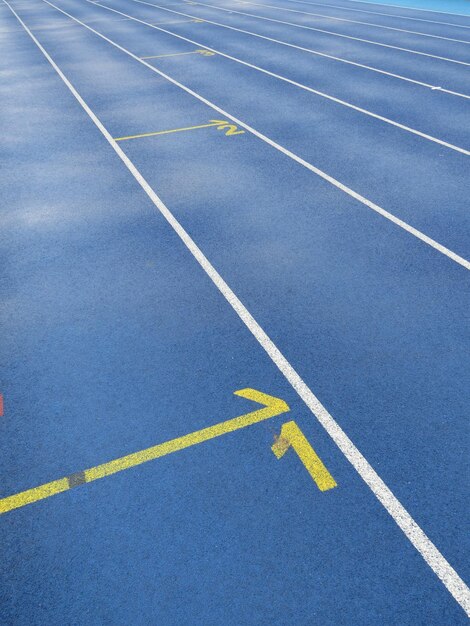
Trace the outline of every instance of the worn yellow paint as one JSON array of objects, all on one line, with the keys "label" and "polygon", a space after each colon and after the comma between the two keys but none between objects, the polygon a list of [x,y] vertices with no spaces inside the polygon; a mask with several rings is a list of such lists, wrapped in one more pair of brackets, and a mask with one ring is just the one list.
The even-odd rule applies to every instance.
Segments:
[{"label": "worn yellow paint", "polygon": [[334,488],[337,484],[300,429],[295,421],[289,421],[282,426],[280,435],[272,446],[272,450],[279,460],[291,446],[292,447],[321,491],[325,491]]},{"label": "worn yellow paint", "polygon": [[162,54],[158,55],[148,56],[141,57],[142,60],[171,57],[187,55],[194,54],[197,52],[195,51],[191,51],[187,52],[175,53]]},{"label": "worn yellow paint", "polygon": [[205,56],[214,56],[216,53],[209,50],[201,49],[196,50],[187,52],[175,53],[162,54],[158,55],[141,57],[142,60],[162,58],[169,57],[181,56],[185,55],[198,54]]},{"label": "worn yellow paint", "polygon": [[170,21],[153,23],[152,26],[160,26],[176,24],[193,23],[202,23],[205,21],[202,19],[191,19],[189,20],[174,20]]},{"label": "worn yellow paint", "polygon": [[[252,412],[214,425],[131,454],[88,469],[80,473],[82,477],[81,482],[86,483],[99,479],[192,446],[234,431],[289,411],[289,406],[282,400],[247,387],[234,393],[239,396],[264,405],[264,407]],[[0,501],[0,514],[19,508],[31,503],[44,499],[72,488],[68,476],[2,499]]]}]

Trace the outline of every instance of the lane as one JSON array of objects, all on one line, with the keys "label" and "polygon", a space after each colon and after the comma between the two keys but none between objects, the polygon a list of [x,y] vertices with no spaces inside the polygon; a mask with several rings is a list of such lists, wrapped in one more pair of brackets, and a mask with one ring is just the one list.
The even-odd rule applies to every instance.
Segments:
[{"label": "lane", "polygon": [[275,0],[271,1],[257,2],[250,0],[244,0],[243,4],[235,2],[229,5],[224,4],[225,7],[230,6],[237,8],[241,6],[254,9],[261,15],[278,17],[285,16],[290,20],[292,17],[304,24],[314,26],[343,34],[366,39],[372,39],[383,43],[411,49],[423,52],[457,59],[469,63],[470,55],[470,47],[468,43],[461,43],[454,41],[421,36],[406,32],[388,30],[354,22],[338,21],[331,18],[327,18],[313,11],[289,8]]},{"label": "lane", "polygon": [[[469,33],[464,30],[456,31],[455,27],[439,24],[428,27],[420,25],[413,29],[413,25],[402,20],[393,18],[381,19],[366,17],[348,14],[345,10],[320,7],[307,3],[290,0],[293,4],[287,5],[283,3],[274,6],[282,6],[287,11],[303,13],[307,15],[329,20],[338,23],[355,24],[366,27],[373,31],[386,31],[400,33],[407,35],[412,35],[418,38],[427,38],[427,40],[439,40],[443,42],[453,42],[463,44],[470,44]],[[250,3],[250,0],[239,0],[240,3]],[[254,0],[253,3],[257,4]]]},{"label": "lane", "polygon": [[[470,232],[466,202],[469,181],[465,169],[468,157],[449,151],[445,156],[439,146],[384,123],[330,102],[245,66],[216,55],[207,63],[199,64],[197,73],[189,63],[175,63],[174,59],[149,59],[148,64],[171,69],[172,76],[229,112],[235,108],[239,120],[243,120],[272,139],[354,191],[416,227],[421,227],[423,232],[465,258],[470,248]],[[166,41],[172,40],[170,52],[195,49],[168,34],[134,22],[122,22],[117,26],[99,27],[102,31],[124,45],[130,46],[138,57],[167,51]],[[72,6],[79,16],[95,16],[109,11],[84,2]],[[143,7],[150,19],[155,19],[155,9]],[[249,90],[257,94],[256,102],[244,96]],[[162,37],[162,49],[155,50],[154,40]],[[431,170],[439,174],[433,181],[428,180]],[[238,68],[236,84],[232,78],[234,66]],[[451,207],[448,212],[442,213],[442,205]],[[274,111],[271,105],[274,97],[278,105]],[[295,127],[289,121],[289,116],[296,119]],[[63,8],[72,4],[61,3]]]},{"label": "lane", "polygon": [[286,7],[310,11],[326,16],[366,23],[373,29],[380,26],[399,29],[405,31],[418,33],[422,36],[431,36],[470,41],[469,37],[470,33],[465,29],[470,29],[470,20],[467,20],[467,24],[454,25],[443,21],[427,21],[387,14],[377,11],[372,11],[350,7],[342,7],[333,2],[331,3],[312,2],[304,0],[288,0],[282,5]]},{"label": "lane", "polygon": [[[429,255],[431,251],[387,223],[359,213],[352,227],[350,201],[318,178],[313,178],[254,139],[249,146],[238,145],[226,160],[216,150],[188,143],[178,147],[167,136],[123,143],[127,153],[170,205],[181,220],[308,383],[316,389],[327,406],[334,407],[342,426],[351,430],[404,499],[435,542],[439,538],[452,561],[465,576],[467,535],[457,529],[464,513],[465,487],[451,478],[469,471],[465,442],[464,373],[469,359],[465,344],[466,293],[462,269]],[[121,65],[130,61],[87,31],[40,30],[41,23],[50,22],[59,16],[46,7],[37,13],[25,12],[45,43],[116,136],[123,136],[123,121],[131,132],[159,117],[160,98],[153,97],[145,120],[135,113],[130,90],[122,79]],[[127,95],[119,100],[109,68],[97,67],[96,57],[119,64],[119,86]],[[153,74],[134,62],[135,73],[155,85]],[[193,73],[201,70],[194,56],[179,57],[192,65]],[[445,430],[448,446],[442,450],[442,434]]]},{"label": "lane", "polygon": [[[125,169],[34,46],[2,14],[2,103],[5,216],[2,223],[2,246],[7,262],[2,315],[5,411],[1,423],[2,494],[105,459],[254,408],[251,402],[232,396],[232,392],[247,382],[287,398],[296,421],[341,483],[326,496],[318,491],[294,455],[277,461],[270,448],[284,418],[268,422],[171,457],[0,517],[2,549],[0,596],[3,622],[19,624],[162,623],[238,624],[242,621],[309,624],[313,614],[325,623],[336,623],[339,609],[346,623],[396,617],[397,605],[386,597],[401,598],[410,625],[424,615],[462,625],[465,615],[406,540],[289,386]],[[97,44],[60,19],[37,15],[41,34],[73,44],[99,87],[94,99],[102,110],[129,120],[167,116],[168,123],[179,124],[182,115],[201,116],[203,107],[135,69],[132,63],[117,61],[106,46],[99,46],[100,65],[93,59]],[[191,195],[195,169],[175,178],[182,155],[208,149],[208,158],[199,157],[199,167],[212,166],[214,156],[223,166],[237,159],[238,146],[216,131],[213,135],[178,135],[177,146],[166,136],[157,162],[174,170],[173,181]]]},{"label": "lane", "polygon": [[[395,9],[394,5],[384,5],[380,3],[365,3],[357,2],[355,7],[351,1],[343,2],[322,3],[316,2],[310,2],[310,0],[296,0],[304,4],[312,4],[316,6],[324,6],[338,8],[349,11],[374,15],[374,14],[389,17],[394,17],[419,22],[437,24],[441,24],[458,28],[470,28],[470,17],[462,16],[465,19],[460,19],[457,14],[449,14],[434,15],[431,10],[427,16],[420,10]],[[387,6],[391,6],[395,12],[382,8]]]},{"label": "lane", "polygon": [[406,0],[396,0],[392,3],[379,3],[374,1],[370,2],[366,0],[348,0],[348,2],[353,3],[358,6],[363,5],[370,8],[377,7],[385,7],[399,10],[401,14],[404,10],[409,14],[416,15],[421,15],[428,12],[430,16],[435,17],[437,13],[441,16],[446,16],[446,19],[458,19],[462,17],[466,18],[470,17],[470,10],[465,2],[459,1],[457,6],[454,0],[416,0],[411,3],[407,3]]}]

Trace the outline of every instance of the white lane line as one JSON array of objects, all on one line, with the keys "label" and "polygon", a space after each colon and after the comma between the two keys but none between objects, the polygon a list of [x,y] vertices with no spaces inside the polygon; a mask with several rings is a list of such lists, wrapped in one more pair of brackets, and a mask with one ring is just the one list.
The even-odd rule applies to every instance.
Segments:
[{"label": "white lane line", "polygon": [[414,17],[392,14],[385,13],[343,6],[322,3],[314,2],[309,2],[305,0],[287,0],[290,2],[298,3],[315,6],[320,6],[337,9],[371,14],[390,17],[398,19],[403,19],[430,23],[433,24],[443,25],[462,28],[469,29],[470,25],[463,25],[440,21]]},{"label": "white lane line", "polygon": [[127,156],[31,31],[6,0],[4,1],[61,79],[158,210],[170,225],[225,299],[230,305],[290,384],[333,440],[338,447],[430,567],[470,617],[470,590],[464,582],[419,526],[318,399],[220,275],[182,226],[148,183],[134,164]]},{"label": "white lane line", "polygon": [[[343,34],[315,27],[302,25],[248,13],[243,13],[239,11],[232,10],[232,12],[254,17],[295,27],[322,33],[337,37],[348,39],[359,42],[377,46],[426,57],[466,66],[470,66],[470,62],[466,62],[446,57],[436,55],[415,50],[384,43]],[[193,2],[196,4],[230,12],[230,9],[223,9],[220,7],[213,5],[204,4],[200,2]]]},{"label": "white lane line", "polygon": [[41,0],[81,25],[85,28],[149,69],[211,108],[231,120],[269,145],[323,179],[372,210],[381,215],[395,224],[468,270],[470,270],[470,262],[399,218],[345,185],[297,155],[218,106],[191,89],[134,54],[70,14],[56,6],[48,0]]},{"label": "white lane line", "polygon": [[[363,108],[320,91],[256,65],[250,63],[211,47],[163,28],[158,27],[151,23],[132,16],[128,14],[112,8],[95,0],[93,4],[120,15],[125,16],[131,20],[160,31],[187,42],[204,48],[220,56],[292,85],[303,90],[331,101],[373,118],[430,141],[470,157],[470,151],[390,119]],[[158,5],[146,2],[142,0],[133,0],[136,2],[149,5],[156,8],[187,17],[192,17],[188,14],[164,8]],[[242,32],[246,32],[219,24],[206,19],[204,23],[207,23]]]},{"label": "white lane line", "polygon": [[258,6],[260,6],[307,15],[318,17],[325,19],[350,23],[370,26],[383,29],[401,32],[426,37],[460,43],[470,45],[470,41],[466,40],[462,40],[424,33],[416,31],[412,31],[373,23],[359,21],[336,17],[293,9],[290,9],[273,5],[268,5],[245,0],[233,0],[238,3],[243,4],[252,4]]},{"label": "white lane line", "polygon": [[402,5],[381,3],[375,2],[370,2],[366,0],[346,0],[352,2],[374,6],[385,6],[393,8],[401,9],[405,9],[415,11],[435,13],[443,15],[456,16],[462,17],[470,19],[470,15],[466,14],[462,14],[453,12],[448,12],[424,8],[412,7]]},{"label": "white lane line", "polygon": [[[425,88],[436,89],[436,86],[428,83],[393,73],[370,66],[318,51],[293,44],[256,33],[221,24],[221,26],[235,30],[279,44],[322,57],[337,61],[381,74],[425,87]],[[197,5],[212,8],[234,14],[232,13],[252,17],[258,19],[275,22],[283,24],[311,30],[310,28],[283,21],[234,10],[227,9],[204,3],[197,2]],[[455,96],[470,99],[470,95],[465,94],[440,87],[440,91]]]}]

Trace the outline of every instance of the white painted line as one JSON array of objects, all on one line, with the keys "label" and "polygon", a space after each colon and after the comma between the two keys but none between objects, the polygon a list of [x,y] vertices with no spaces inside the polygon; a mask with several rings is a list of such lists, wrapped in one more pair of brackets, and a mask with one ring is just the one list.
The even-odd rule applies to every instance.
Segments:
[{"label": "white painted line", "polygon": [[[282,45],[322,57],[337,61],[401,80],[434,90],[436,87],[428,83],[393,73],[370,66],[352,61],[342,58],[293,44],[249,31],[244,30],[223,24],[213,23],[216,25],[233,30],[241,32]],[[238,14],[264,20],[270,21],[302,28],[309,28],[283,21],[234,10],[226,9],[205,3],[197,2],[198,6],[202,6],[216,9],[230,13]],[[454,96],[470,99],[470,95],[468,95],[443,88],[440,88],[441,91]],[[156,5],[147,2],[144,4],[149,4],[156,7]]]},{"label": "white painted line", "polygon": [[466,62],[419,51],[400,47],[371,40],[356,37],[314,27],[298,24],[245,12],[227,9],[214,5],[198,2],[197,5],[204,6],[218,10],[226,11],[229,13],[237,13],[255,18],[278,23],[307,30],[324,33],[332,36],[339,37],[372,45],[383,47],[421,56],[427,57],[466,66],[470,66],[470,62]]},{"label": "white painted line", "polygon": [[151,187],[134,164],[123,151],[34,35],[6,0],[3,0],[7,5],[39,49],[98,129],[158,210],[164,217],[211,280],[290,384],[330,436],[341,451],[404,533],[429,566],[443,583],[455,599],[470,617],[470,591],[464,582],[399,501],[299,375],[202,252],[194,241]]},{"label": "white painted line", "polygon": [[470,262],[423,233],[373,202],[353,190],[297,155],[218,106],[191,89],[134,54],[70,14],[56,6],[48,0],[41,0],[68,17],[138,62],[203,103],[229,119],[269,145],[328,182],[364,205],[387,219],[468,270],[470,270]]},{"label": "white painted line", "polygon": [[[470,157],[470,151],[400,123],[348,102],[335,97],[273,72],[261,67],[242,60],[219,50],[150,23],[110,7],[99,2],[95,1],[93,4],[117,14],[125,16],[131,20],[160,31],[187,42],[204,48],[218,55],[282,81],[308,92],[321,97],[388,124],[432,142]],[[158,5],[147,2],[143,0],[132,0],[135,2],[146,4],[156,8],[166,10],[190,18],[189,14],[164,8]],[[232,27],[227,27],[205,19],[205,23],[232,29]],[[239,29],[233,29],[242,32],[246,32]]]},{"label": "white painted line", "polygon": [[415,11],[435,13],[444,15],[464,17],[470,20],[470,15],[466,14],[462,14],[453,12],[448,12],[430,9],[426,9],[422,8],[405,6],[404,5],[390,4],[374,2],[370,2],[366,0],[346,0],[352,2],[356,2],[362,4],[366,4],[374,6],[385,6],[393,8],[404,9]]},{"label": "white painted line", "polygon": [[470,41],[466,40],[462,40],[440,36],[416,31],[412,31],[373,23],[359,21],[336,17],[293,9],[290,9],[273,5],[269,5],[253,2],[250,0],[238,0],[236,1],[242,4],[250,4],[270,8],[313,16],[331,20],[363,25],[370,26],[387,30],[397,31],[420,36],[460,43],[470,45]]},{"label": "white painted line", "polygon": [[443,25],[468,29],[470,29],[470,25],[463,25],[440,21],[414,17],[379,12],[343,6],[322,3],[314,2],[309,2],[305,0],[287,0],[290,2],[298,3],[315,6],[321,6],[335,9],[365,13],[401,19],[425,22],[433,24]]}]

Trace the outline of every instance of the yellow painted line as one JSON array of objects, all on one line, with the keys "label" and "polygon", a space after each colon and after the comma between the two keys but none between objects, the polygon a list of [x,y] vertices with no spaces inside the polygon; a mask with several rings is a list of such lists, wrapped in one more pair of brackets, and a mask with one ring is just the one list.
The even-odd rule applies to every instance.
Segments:
[{"label": "yellow painted line", "polygon": [[141,57],[142,60],[150,59],[161,58],[179,56],[186,55],[195,54],[198,52],[196,51],[189,51],[191,52],[174,53],[158,55]]},{"label": "yellow painted line", "polygon": [[65,477],[2,499],[0,499],[0,514],[13,510],[68,490],[76,486],[102,478],[186,448],[209,440],[284,413],[290,410],[289,406],[282,400],[247,387],[234,393],[239,396],[264,405],[264,408],[240,416],[151,447]]},{"label": "yellow painted line", "polygon": [[289,421],[282,426],[280,435],[272,447],[275,456],[279,459],[283,456],[290,447],[292,447],[315,482],[321,491],[325,491],[334,488],[337,484],[298,426],[295,421]]},{"label": "yellow painted line", "polygon": [[187,52],[177,53],[171,53],[151,56],[139,57],[143,60],[171,57],[187,55],[195,54],[199,54],[205,56],[215,56],[216,53],[209,50],[201,49],[196,50]]},{"label": "yellow painted line", "polygon": [[152,26],[169,25],[173,24],[194,23],[201,23],[205,21],[202,19],[192,19],[190,20],[180,20],[164,22],[157,23],[153,23]]},{"label": "yellow painted line", "polygon": [[226,130],[225,135],[228,136],[244,134],[245,130],[238,130],[237,126],[229,123],[224,120],[212,120],[207,124],[199,125],[188,127],[152,132],[129,136],[125,136],[113,139],[116,141],[121,141],[134,139],[153,136],[168,134],[210,127],[217,127],[217,130]]},{"label": "yellow painted line", "polygon": [[115,141],[121,141],[139,138],[160,135],[173,133],[187,131],[215,126],[214,122],[209,124],[180,128],[162,131],[153,132],[130,136],[121,137],[119,138],[115,138]]}]

